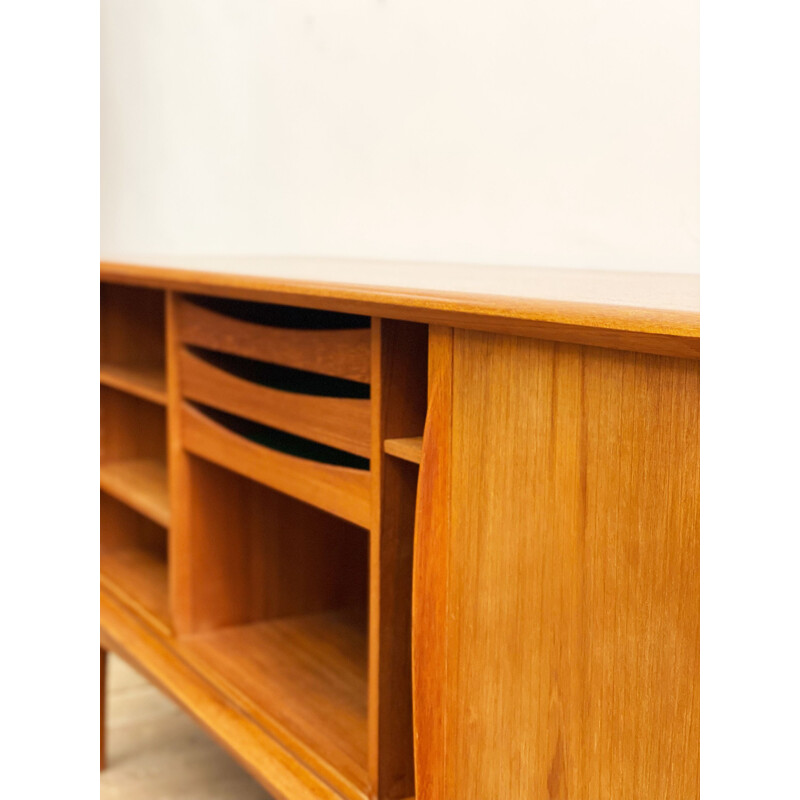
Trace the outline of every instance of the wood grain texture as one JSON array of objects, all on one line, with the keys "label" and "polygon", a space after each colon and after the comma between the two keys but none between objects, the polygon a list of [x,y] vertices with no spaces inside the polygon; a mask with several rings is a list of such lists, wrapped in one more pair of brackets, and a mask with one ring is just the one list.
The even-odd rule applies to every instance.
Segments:
[{"label": "wood grain texture", "polygon": [[101,380],[117,387],[154,401],[163,403],[163,381],[165,357],[165,297],[163,291],[148,288],[101,283],[100,292],[100,344]]},{"label": "wood grain texture", "polygon": [[369,329],[317,330],[302,330],[276,327],[239,320],[197,305],[187,298],[182,298],[178,308],[180,336],[183,343],[323,374],[361,382],[370,382],[370,333]]},{"label": "wood grain texture", "polygon": [[181,427],[184,447],[191,452],[229,469],[366,528],[370,525],[370,477],[368,471],[329,465],[284,454],[258,445],[228,430],[185,403],[182,408]]},{"label": "wood grain texture", "polygon": [[187,526],[191,532],[180,555],[183,563],[182,584],[175,589],[181,593],[180,613],[174,619],[181,634],[196,633],[233,625],[243,625],[271,618],[318,612],[355,605],[366,606],[367,534],[356,526],[194,456],[188,462]]},{"label": "wood grain texture", "polygon": [[384,442],[384,452],[388,454],[416,464],[420,464],[422,453],[422,436],[417,436],[413,437],[397,438],[386,439]]},{"label": "wood grain texture", "polygon": [[100,372],[100,383],[132,394],[143,399],[162,405],[166,405],[166,381],[163,366],[150,364],[126,365],[110,363],[106,364],[101,363]]},{"label": "wood grain texture", "polygon": [[166,456],[166,416],[164,408],[113,388],[100,386],[100,423],[101,465],[106,463],[132,459],[151,459],[164,461]]},{"label": "wood grain texture", "polygon": [[[341,794],[294,756],[269,733],[233,704],[191,666],[185,660],[181,643],[144,626],[105,592],[101,592],[101,644],[132,664],[178,703],[279,800],[340,800]],[[353,800],[366,800],[365,794]]]},{"label": "wood grain texture", "polygon": [[408,436],[422,431],[426,410],[427,356],[427,331],[424,326],[387,320],[373,320],[372,398],[373,402],[371,474],[372,478],[372,519],[370,561],[370,644],[369,731],[370,780],[375,797],[391,799],[406,797],[414,793],[413,754],[413,725],[411,699],[411,589],[417,468],[413,464],[386,456],[382,447],[385,439]]},{"label": "wood grain texture", "polygon": [[166,633],[171,629],[167,587],[166,544],[166,530],[105,493],[100,494],[100,562],[101,584],[129,608],[133,610],[150,625]]},{"label": "wood grain texture", "polygon": [[170,512],[167,485],[167,475],[165,462],[156,458],[149,459],[131,459],[107,462],[100,467],[100,486],[102,490],[133,508],[158,524],[168,528],[170,523]]},{"label": "wood grain texture", "polygon": [[[438,719],[418,717],[418,723],[435,726],[426,739],[445,738],[439,763],[447,793],[436,795],[420,784],[419,800],[447,797],[469,800],[491,796],[515,799],[698,797],[699,787],[699,705],[698,364],[690,362],[458,331],[454,335],[451,490],[445,580],[435,585],[423,574],[416,585],[435,602],[445,601],[444,626],[430,632],[445,638],[443,648],[425,650],[426,640],[415,639],[418,675],[428,667],[445,672],[446,681]],[[422,516],[418,537],[441,537]],[[433,482],[423,457],[423,483]]]},{"label": "wood grain texture", "polygon": [[190,351],[183,349],[180,354],[181,390],[184,397],[290,433],[368,458],[370,454],[370,400],[306,395],[259,385],[229,373],[205,361]]},{"label": "wood grain texture", "polygon": [[346,796],[358,798],[368,791],[367,763],[367,643],[365,614],[362,610],[333,611],[307,616],[295,616],[226,629],[187,638],[184,643],[185,657],[239,707],[289,748],[303,761]]},{"label": "wood grain texture", "polygon": [[449,719],[444,714],[445,702],[449,695],[447,668],[447,610],[449,570],[448,560],[451,525],[451,471],[453,380],[453,328],[431,326],[429,330],[428,403],[419,475],[415,522],[412,609],[412,678],[414,725],[414,748],[417,797],[426,799],[458,797],[447,793],[445,769]]},{"label": "wood grain texture", "polygon": [[[101,277],[118,282],[175,289],[182,291],[279,303],[545,339],[689,358],[699,358],[699,276],[693,275],[409,263],[322,259],[210,257],[137,258],[101,262]],[[337,275],[338,283],[329,282],[331,274]]]}]

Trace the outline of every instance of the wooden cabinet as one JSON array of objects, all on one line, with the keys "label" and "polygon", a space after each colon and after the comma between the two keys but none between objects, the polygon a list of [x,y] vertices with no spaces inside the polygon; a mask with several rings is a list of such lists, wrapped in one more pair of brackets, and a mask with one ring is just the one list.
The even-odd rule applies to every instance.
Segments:
[{"label": "wooden cabinet", "polygon": [[363,264],[343,265],[341,284],[308,278],[331,273],[332,264],[300,262],[303,281],[292,281],[292,261],[232,261],[101,265],[101,648],[120,654],[181,704],[277,797],[402,800],[697,797],[699,769],[699,521],[698,487],[699,333],[695,284],[686,276],[634,276],[621,303],[618,276],[590,274],[581,289],[546,272],[494,275],[489,291],[439,290],[418,270],[416,287],[362,281]]}]

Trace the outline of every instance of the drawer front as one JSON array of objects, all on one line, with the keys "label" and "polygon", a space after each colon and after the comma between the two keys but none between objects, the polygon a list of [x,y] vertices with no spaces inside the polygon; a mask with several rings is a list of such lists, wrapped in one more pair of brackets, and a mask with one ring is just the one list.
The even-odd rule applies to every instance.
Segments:
[{"label": "drawer front", "polygon": [[[309,394],[276,387],[297,385],[296,371],[276,369],[259,362],[184,348],[180,356],[181,390],[185,398],[315,441],[368,458],[370,454],[370,401],[366,398],[341,397]],[[310,381],[313,388],[326,385],[326,378]],[[301,388],[309,383],[308,375],[303,375],[300,382]]]},{"label": "drawer front", "polygon": [[367,317],[215,298],[185,297],[180,298],[177,308],[179,336],[181,341],[186,344],[354,381],[368,383],[370,379],[370,348],[371,334]]},{"label": "drawer front", "polygon": [[[327,462],[321,459],[329,454],[329,448],[316,447],[325,451],[322,457],[314,457],[313,450],[304,457],[282,452],[259,441],[257,425],[247,425],[246,421],[208,409],[200,408],[185,402],[181,412],[181,434],[185,447],[189,452],[356,524],[366,528],[370,523],[370,475],[368,469],[337,465],[335,456]],[[362,461],[354,456],[349,456],[353,460]]]}]

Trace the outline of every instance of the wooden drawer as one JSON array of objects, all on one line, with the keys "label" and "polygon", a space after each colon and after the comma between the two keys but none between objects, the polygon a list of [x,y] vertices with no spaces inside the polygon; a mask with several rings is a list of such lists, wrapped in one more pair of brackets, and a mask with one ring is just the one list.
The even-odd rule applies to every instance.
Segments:
[{"label": "wooden drawer", "polygon": [[[190,348],[183,348],[180,355],[181,392],[185,398],[367,458],[370,454],[370,406],[368,386],[325,376],[318,376],[234,356]],[[341,393],[367,395],[360,397],[346,397],[307,393],[311,391]]]},{"label": "wooden drawer", "polygon": [[[305,502],[366,528],[370,526],[370,478],[367,460],[338,451],[284,434],[237,417],[184,402],[181,411],[181,432],[185,448],[192,453]],[[308,457],[287,453],[263,444],[270,439],[281,447],[289,439],[294,450]],[[332,463],[336,462],[361,464],[364,469]],[[259,435],[263,429],[264,439]]]},{"label": "wooden drawer", "polygon": [[368,383],[370,379],[370,321],[368,317],[209,297],[183,296],[177,301],[178,336],[183,343],[345,379]]}]

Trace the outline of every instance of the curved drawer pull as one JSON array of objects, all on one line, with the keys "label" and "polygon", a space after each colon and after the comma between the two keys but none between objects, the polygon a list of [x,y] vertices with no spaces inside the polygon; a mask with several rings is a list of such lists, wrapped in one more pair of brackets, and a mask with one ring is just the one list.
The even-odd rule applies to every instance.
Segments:
[{"label": "curved drawer pull", "polygon": [[[371,368],[371,332],[369,318],[303,309],[209,298],[182,298],[176,303],[178,338],[182,343],[354,381],[369,383]],[[231,304],[237,304],[234,308],[239,314],[224,313]]]},{"label": "curved drawer pull", "polygon": [[[181,412],[181,433],[185,449],[193,454],[365,528],[370,526],[370,473],[364,465],[365,459],[357,459],[360,468],[323,462],[320,449],[315,449],[316,460],[309,459],[310,450],[304,450],[304,455],[292,455],[262,444],[259,440],[275,445],[279,443],[278,431],[264,431],[263,427],[218,411],[184,403]],[[341,452],[336,457],[346,461],[357,457]],[[305,442],[302,448],[322,448],[317,443]],[[280,445],[285,447],[288,440],[282,439]],[[333,458],[329,453],[324,457]]]},{"label": "curved drawer pull", "polygon": [[185,298],[196,305],[222,315],[246,322],[268,326],[302,330],[327,330],[368,329],[371,323],[370,317],[365,316],[331,311],[225,298],[196,295],[190,295]]},{"label": "curved drawer pull", "polygon": [[[246,371],[247,379],[216,366],[220,359],[201,357],[185,348],[179,356],[181,393],[186,398],[289,433],[367,458],[370,454],[370,400],[356,397],[331,397],[287,391],[249,380],[256,376],[265,381],[275,377],[275,369],[280,373],[297,371],[256,362],[248,362],[255,365]],[[326,380],[351,383],[332,378],[322,378]],[[353,384],[358,387],[370,388],[362,384]],[[295,389],[300,387],[295,380]]]}]

